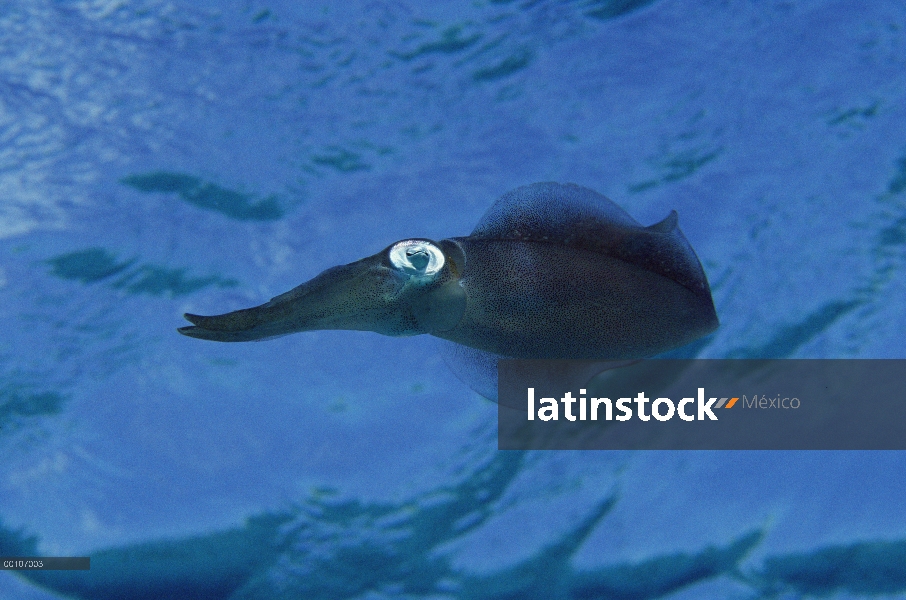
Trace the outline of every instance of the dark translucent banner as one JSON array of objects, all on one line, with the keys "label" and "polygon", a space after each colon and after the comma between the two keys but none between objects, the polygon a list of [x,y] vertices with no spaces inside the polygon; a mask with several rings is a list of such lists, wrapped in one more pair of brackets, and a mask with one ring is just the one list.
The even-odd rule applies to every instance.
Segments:
[{"label": "dark translucent banner", "polygon": [[498,365],[499,449],[759,449],[763,450],[846,449],[906,449],[906,360],[846,359],[816,360],[792,359],[764,360],[650,360],[629,363],[609,363],[598,361],[501,360]]},{"label": "dark translucent banner", "polygon": [[0,570],[90,570],[90,557],[0,557]]}]

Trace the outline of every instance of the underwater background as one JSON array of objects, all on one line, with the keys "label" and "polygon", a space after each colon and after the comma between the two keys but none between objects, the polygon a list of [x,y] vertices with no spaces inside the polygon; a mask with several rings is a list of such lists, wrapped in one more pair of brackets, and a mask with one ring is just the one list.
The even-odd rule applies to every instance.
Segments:
[{"label": "underwater background", "polygon": [[605,194],[647,226],[675,210],[710,279],[721,328],[675,357],[905,358],[906,349],[906,5],[900,0],[500,0],[296,2],[82,1],[21,0],[0,5],[0,555],[91,555],[91,571],[0,572],[0,599],[491,599],[906,598],[906,452],[498,452],[495,407],[448,372],[431,337],[391,338],[364,332],[316,331],[257,344],[212,344],[179,336],[183,313],[216,314],[261,303],[333,266],[368,256],[401,238],[466,236],[497,196],[535,181],[575,182]]}]

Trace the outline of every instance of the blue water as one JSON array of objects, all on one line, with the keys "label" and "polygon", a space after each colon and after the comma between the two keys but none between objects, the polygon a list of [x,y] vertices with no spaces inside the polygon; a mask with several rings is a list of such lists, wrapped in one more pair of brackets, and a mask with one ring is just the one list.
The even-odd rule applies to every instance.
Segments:
[{"label": "blue water", "polygon": [[906,5],[899,0],[708,1],[660,0],[326,2],[28,1],[0,6],[0,554],[92,555],[89,574],[43,573],[26,580],[0,571],[1,598],[401,599],[768,598],[906,596],[906,454],[843,452],[497,452],[495,408],[448,373],[428,336],[395,339],[361,332],[311,332],[257,344],[218,345],[178,336],[182,313],[214,314],[261,303],[328,268],[373,254],[399,238],[465,236],[500,194],[536,180],[574,182],[604,193],[645,225],[659,221],[673,209],[708,273],[722,326],[684,353],[704,357],[906,358]]}]

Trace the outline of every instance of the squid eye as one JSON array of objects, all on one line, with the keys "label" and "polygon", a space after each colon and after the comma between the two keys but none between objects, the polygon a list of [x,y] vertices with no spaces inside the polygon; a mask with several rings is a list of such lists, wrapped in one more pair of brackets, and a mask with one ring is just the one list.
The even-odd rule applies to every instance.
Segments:
[{"label": "squid eye", "polygon": [[389,252],[389,258],[392,265],[407,274],[417,277],[432,277],[441,271],[445,263],[444,255],[440,248],[430,242],[423,240],[403,240],[392,246]]}]

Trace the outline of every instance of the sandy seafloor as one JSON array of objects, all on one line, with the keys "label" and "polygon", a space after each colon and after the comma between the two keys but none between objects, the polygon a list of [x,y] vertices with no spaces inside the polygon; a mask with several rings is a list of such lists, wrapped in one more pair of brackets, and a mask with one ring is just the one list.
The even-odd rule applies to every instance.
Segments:
[{"label": "sandy seafloor", "polygon": [[497,452],[496,408],[449,374],[429,337],[392,338],[361,332],[317,332],[256,344],[216,345],[178,336],[182,312],[213,314],[261,303],[328,268],[372,254],[399,238],[465,236],[499,194],[534,181],[576,182],[605,194],[646,225],[675,209],[710,278],[722,327],[683,355],[705,357],[905,358],[906,350],[906,6],[901,0],[655,0],[356,2],[18,1],[0,9],[0,554],[92,555],[89,573],[42,572],[25,579],[0,571],[0,598],[411,599],[906,598],[906,452]]}]

